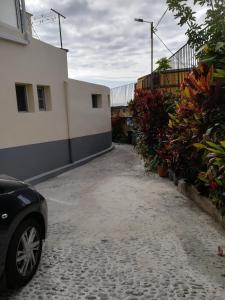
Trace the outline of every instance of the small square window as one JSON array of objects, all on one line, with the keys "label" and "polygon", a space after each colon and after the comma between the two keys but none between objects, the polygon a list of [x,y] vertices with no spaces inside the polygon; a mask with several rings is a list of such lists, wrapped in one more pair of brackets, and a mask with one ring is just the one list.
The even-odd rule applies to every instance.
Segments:
[{"label": "small square window", "polygon": [[22,85],[16,84],[16,92],[17,102],[18,112],[28,112],[27,94],[27,90],[26,85]]},{"label": "small square window", "polygon": [[97,96],[98,95],[92,95],[92,106],[93,108],[97,108],[98,107]]},{"label": "small square window", "polygon": [[38,98],[39,110],[44,111],[46,111],[46,104],[45,89],[43,86],[38,86],[37,89]]},{"label": "small square window", "polygon": [[95,108],[101,108],[102,106],[102,95],[100,94],[92,94],[92,107]]}]

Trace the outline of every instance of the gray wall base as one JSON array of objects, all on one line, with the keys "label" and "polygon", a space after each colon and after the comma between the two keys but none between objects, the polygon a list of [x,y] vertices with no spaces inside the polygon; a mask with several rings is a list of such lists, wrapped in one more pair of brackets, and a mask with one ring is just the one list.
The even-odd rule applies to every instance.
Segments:
[{"label": "gray wall base", "polygon": [[13,177],[23,180],[37,175],[62,166],[70,163],[69,158],[69,145],[68,140],[62,140],[56,141],[22,146],[10,148],[0,149],[0,174],[6,174]]},{"label": "gray wall base", "polygon": [[28,183],[33,185],[44,181],[48,179],[56,176],[70,170],[83,165],[94,159],[111,151],[114,149],[114,146],[111,146],[111,147],[95,154],[80,160],[70,164],[66,165],[62,167],[39,175],[25,180]]},{"label": "gray wall base", "polygon": [[111,132],[105,132],[107,133],[103,133],[92,135],[81,137],[75,138],[70,140],[71,146],[71,151],[72,161],[75,162],[79,160],[89,156],[95,153],[101,152],[105,149],[109,148],[112,144],[112,136]]},{"label": "gray wall base", "polygon": [[75,163],[73,167],[80,164],[83,160],[86,161],[90,159],[94,154],[94,157],[106,149],[110,149],[112,145],[112,138],[111,132],[97,134],[70,139],[41,143],[10,148],[0,149],[0,174],[5,174],[23,180],[30,178],[35,178],[41,176],[40,174],[46,174],[56,172],[51,170],[60,170],[67,167],[65,166],[71,166]]}]

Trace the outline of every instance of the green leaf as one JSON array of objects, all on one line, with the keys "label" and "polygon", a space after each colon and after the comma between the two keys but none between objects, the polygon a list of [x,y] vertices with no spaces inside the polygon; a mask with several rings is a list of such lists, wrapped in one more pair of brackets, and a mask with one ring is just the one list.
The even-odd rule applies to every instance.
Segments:
[{"label": "green leaf", "polygon": [[214,73],[213,72],[213,77],[220,78],[225,78],[225,71],[222,69],[216,69]]},{"label": "green leaf", "polygon": [[199,118],[197,114],[195,113],[194,112],[194,117],[196,121],[199,121]]},{"label": "green leaf", "polygon": [[217,51],[224,47],[225,45],[225,43],[223,42],[218,42],[216,45],[215,50]]},{"label": "green leaf", "polygon": [[208,182],[207,173],[203,172],[199,173],[198,177],[202,182],[207,183]]},{"label": "green leaf", "polygon": [[213,164],[214,166],[218,166],[219,168],[223,166],[224,165],[224,161],[220,159],[216,159]]},{"label": "green leaf", "polygon": [[215,78],[225,78],[225,75],[220,74],[216,73],[214,73],[213,76]]},{"label": "green leaf", "polygon": [[214,71],[221,74],[225,74],[225,70],[221,69],[217,69]]},{"label": "green leaf", "polygon": [[204,144],[198,143],[194,143],[193,146],[198,149],[206,149],[206,146]]},{"label": "green leaf", "polygon": [[176,121],[176,118],[173,114],[169,113],[168,112],[169,117],[173,120]]},{"label": "green leaf", "polygon": [[205,62],[205,63],[214,61],[216,58],[216,56],[212,56],[214,57],[204,58],[206,59],[201,59],[201,62]]},{"label": "green leaf", "polygon": [[173,124],[170,118],[168,125],[169,128],[172,128],[173,126]]},{"label": "green leaf", "polygon": [[212,158],[210,158],[208,164],[209,165],[215,164],[214,163],[216,159],[216,157]]},{"label": "green leaf", "polygon": [[206,147],[206,148],[209,152],[214,153],[221,154],[221,151],[214,148],[212,148]]},{"label": "green leaf", "polygon": [[219,186],[222,186],[223,185],[221,180],[220,180],[216,178],[215,179],[215,180]]},{"label": "green leaf", "polygon": [[214,148],[223,152],[224,151],[223,148],[216,144],[212,142],[208,141],[205,142],[209,145],[209,146]]}]

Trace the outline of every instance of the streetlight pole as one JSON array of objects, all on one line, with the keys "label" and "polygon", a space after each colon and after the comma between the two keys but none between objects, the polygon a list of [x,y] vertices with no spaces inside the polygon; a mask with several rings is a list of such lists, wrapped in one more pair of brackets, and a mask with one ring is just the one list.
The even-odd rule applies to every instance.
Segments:
[{"label": "streetlight pole", "polygon": [[137,22],[146,23],[150,24],[150,30],[151,46],[151,88],[153,88],[153,53],[154,49],[153,40],[154,27],[153,22],[147,21],[143,19],[137,18],[133,19]]},{"label": "streetlight pole", "polygon": [[153,22],[151,22],[151,75],[153,72],[153,33],[154,27],[153,26]]}]

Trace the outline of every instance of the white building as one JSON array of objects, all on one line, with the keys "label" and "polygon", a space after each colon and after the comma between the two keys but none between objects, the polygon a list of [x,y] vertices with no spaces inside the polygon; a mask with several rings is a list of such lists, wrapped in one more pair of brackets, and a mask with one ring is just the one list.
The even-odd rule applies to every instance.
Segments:
[{"label": "white building", "polygon": [[68,79],[67,58],[67,51],[52,46],[32,38],[28,20],[26,15],[24,0],[1,0],[0,5],[0,99],[1,106],[0,115],[0,172],[23,179],[27,179],[42,175],[47,172],[54,173],[86,161],[91,157],[111,148],[111,121],[109,97],[110,91],[108,87]]}]

